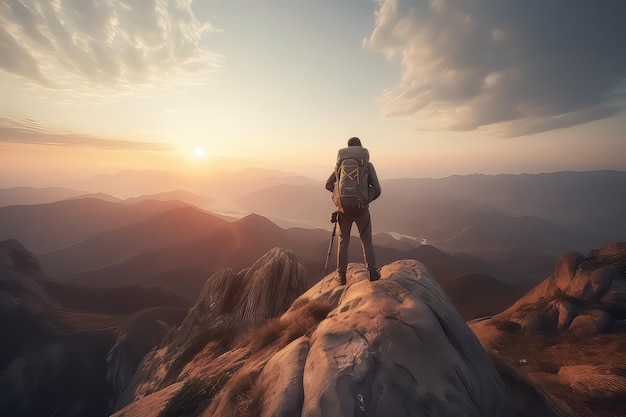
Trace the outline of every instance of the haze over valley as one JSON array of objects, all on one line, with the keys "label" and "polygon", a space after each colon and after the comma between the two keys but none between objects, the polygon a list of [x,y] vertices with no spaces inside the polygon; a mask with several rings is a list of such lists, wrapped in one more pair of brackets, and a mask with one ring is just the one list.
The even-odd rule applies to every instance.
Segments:
[{"label": "haze over valley", "polygon": [[[249,169],[210,178],[190,191],[176,188],[181,178],[166,172],[128,171],[81,181],[82,189],[17,187],[0,190],[0,239],[16,239],[37,256],[45,272],[58,281],[95,287],[107,287],[135,284],[159,284],[176,290],[192,303],[207,277],[225,267],[243,268],[273,247],[287,247],[294,251],[307,270],[309,286],[321,279],[330,239],[330,214],[334,209],[323,183],[303,176],[262,169]],[[378,257],[380,265],[405,257],[419,259],[434,271],[441,282],[450,281],[463,274],[484,274],[496,283],[527,289],[548,275],[560,254],[574,251],[583,253],[607,243],[619,241],[626,235],[626,226],[622,214],[626,206],[626,196],[616,191],[626,186],[626,173],[615,171],[592,171],[543,174],[454,176],[440,179],[391,179],[382,181],[383,195],[371,208]],[[351,245],[351,258],[357,263],[361,257],[359,245]],[[160,180],[147,188],[154,194],[143,194],[140,189],[156,176]],[[333,270],[334,249],[330,264]]]}]

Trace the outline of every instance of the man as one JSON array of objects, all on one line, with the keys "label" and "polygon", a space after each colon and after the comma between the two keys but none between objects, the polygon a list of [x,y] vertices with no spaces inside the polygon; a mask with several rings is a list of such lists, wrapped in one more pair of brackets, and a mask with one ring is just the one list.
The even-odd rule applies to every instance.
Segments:
[{"label": "man", "polygon": [[[348,141],[348,148],[339,149],[337,162],[335,169],[326,182],[326,189],[333,192],[333,200],[337,206],[337,219],[339,227],[339,238],[337,260],[337,269],[341,285],[346,285],[346,274],[348,263],[348,249],[352,224],[356,223],[360,236],[365,263],[370,275],[370,281],[377,281],[380,277],[376,264],[372,241],[372,231],[369,204],[381,195],[381,189],[374,166],[369,160],[369,154],[366,148],[362,147],[360,139],[352,136]],[[356,189],[357,196],[351,195],[345,196]]]}]

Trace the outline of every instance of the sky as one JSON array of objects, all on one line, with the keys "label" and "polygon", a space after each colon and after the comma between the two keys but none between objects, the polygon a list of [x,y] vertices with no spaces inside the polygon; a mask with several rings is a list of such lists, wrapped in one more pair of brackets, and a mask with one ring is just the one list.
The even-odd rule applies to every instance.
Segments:
[{"label": "sky", "polygon": [[0,185],[55,185],[71,179],[128,169],[164,169],[201,175],[216,169],[251,166],[277,169],[322,179],[332,170],[337,152],[353,135],[362,138],[381,179],[403,177],[443,177],[454,174],[577,171],[603,169],[626,170],[626,24],[626,2],[619,0],[481,0],[25,0],[1,0],[0,13]]}]

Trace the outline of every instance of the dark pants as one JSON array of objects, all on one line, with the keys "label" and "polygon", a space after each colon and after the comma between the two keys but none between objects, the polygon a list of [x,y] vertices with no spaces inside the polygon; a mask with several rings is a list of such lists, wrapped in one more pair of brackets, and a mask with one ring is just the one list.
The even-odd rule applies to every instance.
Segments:
[{"label": "dark pants", "polygon": [[372,241],[372,231],[370,214],[368,208],[357,214],[352,214],[338,213],[339,237],[337,264],[337,269],[340,274],[346,274],[348,263],[348,248],[350,241],[350,234],[353,222],[356,222],[360,236],[365,263],[368,270],[373,271],[377,270]]}]

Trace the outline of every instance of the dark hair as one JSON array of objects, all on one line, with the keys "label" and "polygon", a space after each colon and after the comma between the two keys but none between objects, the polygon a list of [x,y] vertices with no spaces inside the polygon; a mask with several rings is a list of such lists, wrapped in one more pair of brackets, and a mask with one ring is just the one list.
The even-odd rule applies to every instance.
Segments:
[{"label": "dark hair", "polygon": [[348,146],[362,146],[361,143],[360,139],[357,137],[353,137],[348,140]]}]

